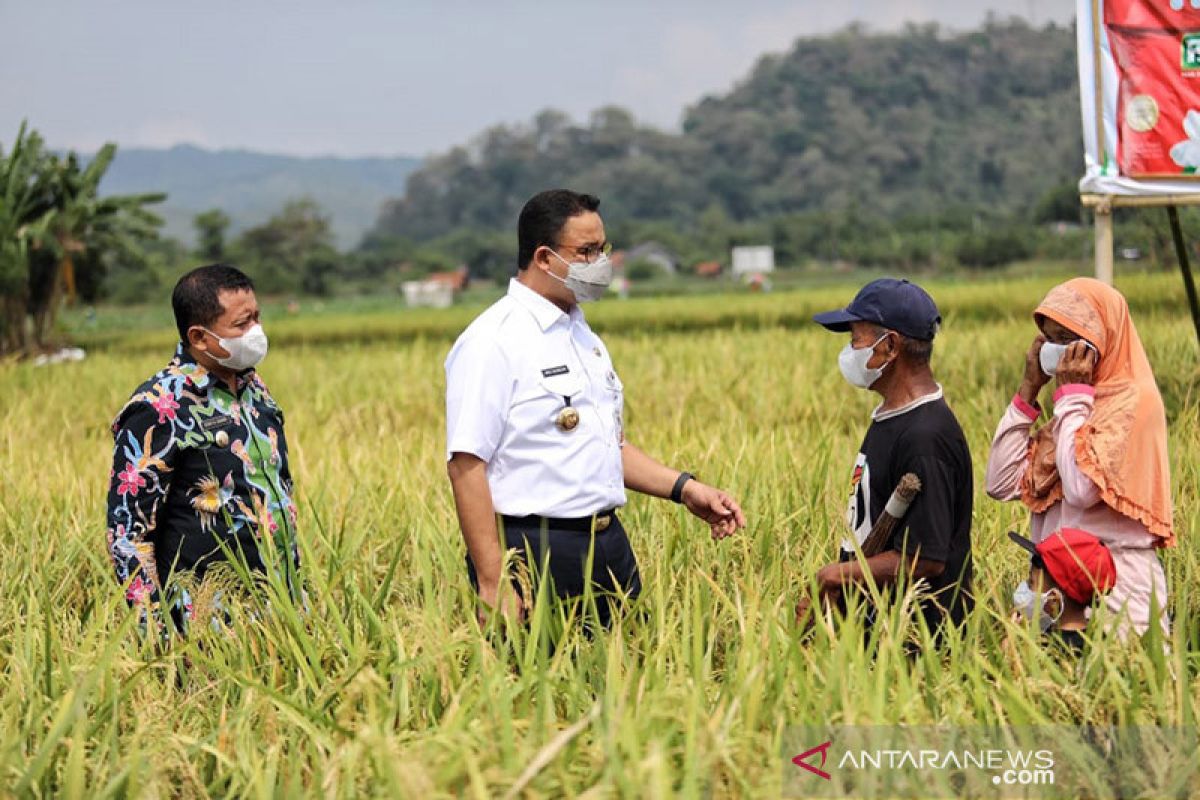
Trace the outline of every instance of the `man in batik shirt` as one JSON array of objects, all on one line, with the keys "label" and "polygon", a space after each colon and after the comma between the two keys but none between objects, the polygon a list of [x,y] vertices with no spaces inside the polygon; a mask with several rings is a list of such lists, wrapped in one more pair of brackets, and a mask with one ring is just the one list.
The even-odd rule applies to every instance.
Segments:
[{"label": "man in batik shirt", "polygon": [[180,279],[173,292],[172,303],[180,340],[173,361],[136,390],[113,423],[115,447],[108,497],[108,551],[129,603],[158,610],[165,604],[178,630],[185,630],[192,611],[190,593],[173,588],[171,576],[187,571],[197,585],[213,564],[234,559],[256,574],[265,572],[268,564],[284,576],[290,591],[297,592],[298,553],[294,534],[296,517],[282,413],[254,368],[267,352],[267,340],[259,321],[259,309],[251,280],[234,267],[218,264],[197,268]]}]

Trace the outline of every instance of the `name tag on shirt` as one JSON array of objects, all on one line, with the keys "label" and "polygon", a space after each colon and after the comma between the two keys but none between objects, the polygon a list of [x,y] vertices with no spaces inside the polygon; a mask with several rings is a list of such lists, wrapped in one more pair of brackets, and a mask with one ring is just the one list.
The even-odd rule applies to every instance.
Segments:
[{"label": "name tag on shirt", "polygon": [[200,424],[201,428],[205,433],[210,432],[227,427],[233,424],[234,420],[232,416],[218,414],[202,420]]},{"label": "name tag on shirt", "polygon": [[564,365],[561,365],[547,368],[540,370],[543,377],[548,378],[566,374],[570,371],[568,366]]}]

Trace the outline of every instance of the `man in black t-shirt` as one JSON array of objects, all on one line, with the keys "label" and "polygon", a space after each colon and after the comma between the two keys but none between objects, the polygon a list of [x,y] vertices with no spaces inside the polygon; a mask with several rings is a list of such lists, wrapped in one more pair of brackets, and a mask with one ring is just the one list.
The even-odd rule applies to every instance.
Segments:
[{"label": "man in black t-shirt", "polygon": [[[851,340],[839,355],[839,366],[848,383],[880,394],[884,401],[877,407],[854,464],[848,519],[850,537],[843,541],[841,559],[820,569],[817,581],[823,600],[838,600],[847,586],[865,582],[868,570],[877,585],[892,586],[905,580],[925,583],[920,610],[931,630],[938,631],[947,618],[957,625],[969,609],[972,570],[970,536],[973,487],[972,464],[966,439],[930,369],[930,355],[941,318],[933,301],[923,289],[907,281],[883,278],[866,285],[846,308],[817,315],[814,319],[831,331],[851,333]],[[854,546],[863,544],[904,474],[915,473],[922,487],[881,552],[864,560],[857,559]]]}]

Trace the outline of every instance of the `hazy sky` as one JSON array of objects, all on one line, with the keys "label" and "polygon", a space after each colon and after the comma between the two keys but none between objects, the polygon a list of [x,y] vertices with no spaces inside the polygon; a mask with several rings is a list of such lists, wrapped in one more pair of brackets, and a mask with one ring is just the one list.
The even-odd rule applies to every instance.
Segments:
[{"label": "hazy sky", "polygon": [[1072,0],[690,0],[597,0],[593,2],[488,0],[425,2],[214,0],[122,0],[114,1],[0,0],[0,141],[10,141],[23,116],[55,146],[89,150],[110,139],[124,146],[168,146],[179,142],[306,155],[425,155],[464,141],[493,123],[527,121],[539,108],[556,107],[581,120],[597,106],[614,103],[631,108],[639,118],[664,128],[677,127],[683,108],[707,93],[725,91],[765,52],[784,50],[796,36],[825,33],[858,19],[874,30],[894,30],[907,21],[937,21],[953,30],[977,26],[989,11],[1045,22],[1069,23],[1075,13]]}]

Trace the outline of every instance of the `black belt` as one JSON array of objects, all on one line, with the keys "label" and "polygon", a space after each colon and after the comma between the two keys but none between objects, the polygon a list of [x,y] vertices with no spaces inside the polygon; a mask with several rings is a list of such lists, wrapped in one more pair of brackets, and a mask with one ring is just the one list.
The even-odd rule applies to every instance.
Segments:
[{"label": "black belt", "polygon": [[600,533],[608,529],[615,519],[615,510],[607,510],[586,517],[574,518],[556,518],[533,515],[519,517],[504,515],[500,517],[505,526],[521,529],[530,529],[539,530],[543,528],[550,530],[564,530]]}]

